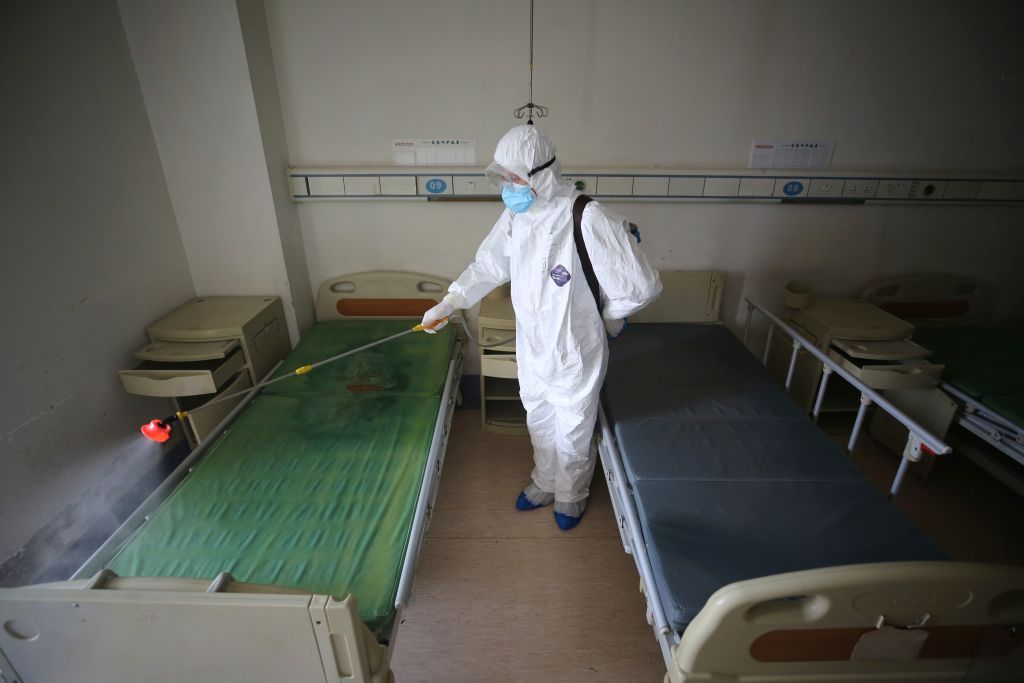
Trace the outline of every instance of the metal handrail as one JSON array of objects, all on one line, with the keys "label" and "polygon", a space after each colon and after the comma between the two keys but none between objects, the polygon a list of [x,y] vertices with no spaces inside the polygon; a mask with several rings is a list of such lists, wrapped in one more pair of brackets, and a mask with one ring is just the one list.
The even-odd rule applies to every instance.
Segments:
[{"label": "metal handrail", "polygon": [[745,296],[747,307],[746,325],[744,331],[744,343],[748,340],[753,310],[758,311],[770,321],[763,362],[767,364],[772,335],[777,328],[793,340],[793,350],[787,374],[786,389],[790,386],[794,372],[798,351],[802,348],[823,364],[823,375],[814,408],[815,420],[820,412],[823,397],[831,374],[837,374],[861,392],[860,406],[847,449],[853,450],[864,420],[866,410],[873,402],[909,430],[908,443],[890,491],[890,496],[897,494],[909,463],[920,458],[922,445],[937,455],[950,453],[952,448],[869,386],[849,372],[761,304]]},{"label": "metal handrail", "polygon": [[[633,554],[639,567],[648,596],[657,632],[663,635],[671,632],[660,597],[648,554],[645,547],[635,547]],[[603,406],[599,404],[599,412],[598,419],[602,437],[606,447],[615,477],[621,486],[626,486],[628,481],[615,444]],[[632,496],[626,496],[624,514],[633,544],[645,543],[643,534]]]},{"label": "metal handrail", "polygon": [[395,606],[397,610],[402,610],[410,605],[412,597],[412,588],[420,552],[426,533],[428,517],[432,512],[433,499],[431,493],[435,480],[435,469],[439,469],[442,463],[449,429],[452,407],[457,389],[454,385],[457,373],[462,363],[462,341],[456,341],[453,357],[449,364],[438,413],[435,423],[427,462],[426,462],[405,556],[396,593]]}]

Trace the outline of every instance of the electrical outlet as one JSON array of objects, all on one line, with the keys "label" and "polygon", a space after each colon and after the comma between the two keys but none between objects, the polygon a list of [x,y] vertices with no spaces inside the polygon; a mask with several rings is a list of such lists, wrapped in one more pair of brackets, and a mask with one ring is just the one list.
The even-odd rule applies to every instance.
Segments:
[{"label": "electrical outlet", "polygon": [[844,184],[842,195],[845,198],[865,199],[874,198],[878,187],[879,181],[875,180],[859,179],[847,179]]},{"label": "electrical outlet", "polygon": [[842,178],[817,178],[811,180],[809,185],[808,196],[822,198],[837,198],[842,197],[844,182]]},{"label": "electrical outlet", "polygon": [[881,180],[879,186],[876,198],[881,199],[899,199],[908,198],[912,184],[911,180],[891,179],[886,180]]}]

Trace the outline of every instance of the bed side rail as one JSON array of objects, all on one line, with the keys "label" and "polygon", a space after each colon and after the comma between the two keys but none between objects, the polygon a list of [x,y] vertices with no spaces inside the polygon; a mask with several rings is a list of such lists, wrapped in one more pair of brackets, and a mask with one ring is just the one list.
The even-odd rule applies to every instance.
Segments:
[{"label": "bed side rail", "polygon": [[1001,415],[973,397],[948,383],[943,382],[941,386],[942,390],[953,398],[962,407],[957,415],[957,421],[961,426],[999,450],[1024,467],[1024,425],[1019,425]]},{"label": "bed side rail", "polygon": [[419,556],[432,516],[447,447],[458,391],[458,384],[464,360],[464,348],[460,338],[454,342],[452,361],[450,361],[442,393],[432,439],[411,529],[396,596],[395,607],[400,611],[409,606],[413,599],[413,587]]},{"label": "bed side rail", "polygon": [[641,584],[649,607],[649,619],[667,663],[670,656],[670,648],[675,642],[675,635],[668,622],[654,575],[634,498],[630,491],[627,477],[603,405],[599,405],[598,426],[600,433],[598,447],[622,539],[627,553],[633,556],[641,577]]},{"label": "bed side rail", "polygon": [[831,375],[836,374],[860,391],[860,405],[847,447],[849,451],[853,451],[862,428],[867,409],[873,404],[887,413],[908,429],[908,440],[901,462],[890,489],[890,497],[897,494],[910,463],[920,460],[924,451],[937,455],[948,454],[953,449],[944,442],[887,400],[880,394],[843,368],[761,304],[746,297],[747,311],[743,340],[747,345],[754,310],[768,318],[769,324],[762,362],[767,365],[774,334],[780,332],[789,337],[792,344],[792,351],[785,384],[787,391],[791,386],[800,350],[806,351],[822,363],[822,376],[814,404],[813,415],[816,420],[820,414],[822,403]]},{"label": "bed side rail", "polygon": [[718,590],[688,627],[675,651],[668,673],[671,683],[769,681],[773,683],[847,681],[887,682],[964,681],[968,683],[1018,680],[1024,669],[1024,567],[947,562],[903,562],[844,566],[790,573],[734,583]]},{"label": "bed side rail", "polygon": [[182,681],[252,682],[263,681],[383,683],[390,677],[386,647],[377,643],[372,632],[360,621],[356,600],[351,596],[339,602],[332,597],[233,582],[226,573],[213,580],[149,578],[120,578],[106,569],[91,579],[0,590],[0,680],[20,683],[145,681],[175,683]]}]

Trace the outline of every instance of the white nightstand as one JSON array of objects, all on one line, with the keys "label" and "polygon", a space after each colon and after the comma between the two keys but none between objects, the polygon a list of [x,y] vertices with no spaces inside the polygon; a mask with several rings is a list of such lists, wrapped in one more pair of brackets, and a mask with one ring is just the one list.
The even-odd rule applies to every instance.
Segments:
[{"label": "white nightstand", "polygon": [[[134,353],[141,362],[136,368],[119,371],[126,392],[140,395],[172,398],[175,411],[191,411],[215,399],[247,389],[263,379],[291,348],[281,301],[277,296],[212,296],[193,299],[149,326],[150,344]],[[186,436],[193,447],[201,442],[244,396],[224,401],[209,409],[189,415],[184,422]]]},{"label": "white nightstand", "polygon": [[[514,340],[506,344],[492,348],[481,348],[481,409],[482,427],[484,431],[511,434],[526,434],[526,412],[520,400]],[[511,300],[507,295],[508,291],[506,286],[500,291],[506,295],[500,298],[486,298],[481,301],[478,332],[481,344],[490,344],[515,336],[515,318]],[[498,295],[497,291],[488,296]]]}]

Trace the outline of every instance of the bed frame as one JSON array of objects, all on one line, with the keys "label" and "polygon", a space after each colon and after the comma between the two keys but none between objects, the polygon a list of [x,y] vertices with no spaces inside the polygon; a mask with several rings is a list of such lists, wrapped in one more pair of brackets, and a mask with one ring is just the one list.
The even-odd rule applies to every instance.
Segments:
[{"label": "bed frame", "polygon": [[772,341],[775,334],[788,338],[792,348],[785,386],[789,390],[793,379],[799,354],[806,351],[822,363],[822,377],[819,385],[813,410],[813,419],[817,422],[830,378],[835,374],[860,392],[859,407],[846,449],[852,453],[856,445],[868,410],[874,404],[908,430],[907,440],[900,464],[890,487],[889,497],[897,495],[910,464],[919,461],[927,453],[934,456],[949,454],[952,449],[945,442],[848,371],[761,304],[746,297],[747,313],[743,338],[744,344],[748,343],[754,311],[760,313],[769,323],[762,361],[767,366]]},{"label": "bed frame", "polygon": [[[953,275],[930,274],[906,276],[887,279],[868,286],[862,294],[862,298],[920,327],[944,327],[973,325],[985,322],[987,297],[985,286],[977,280]],[[1024,426],[995,411],[947,382],[941,382],[939,387],[957,403],[956,421],[959,425],[1024,467]],[[993,470],[988,463],[972,457],[980,465],[1002,479],[1004,474]],[[1021,483],[1015,480],[1005,482],[1024,495]],[[974,454],[964,451],[969,457]]]},{"label": "bed frame", "polygon": [[[455,339],[398,588],[395,617],[375,633],[359,620],[357,597],[350,595],[343,599],[268,586],[237,582],[225,572],[211,582],[176,578],[120,578],[104,566],[201,459],[206,449],[258,392],[254,389],[68,581],[0,590],[0,680],[4,683],[47,683],[71,680],[84,683],[199,681],[240,682],[263,681],[382,683],[392,679],[389,662],[403,608],[410,603],[418,556],[431,516],[451,424],[464,352],[462,338]],[[334,278],[320,285],[317,303],[317,320],[376,317],[408,318],[415,321],[444,295],[449,282],[433,276],[398,272],[366,272]]]},{"label": "bed frame", "polygon": [[952,562],[905,562],[855,565],[784,574],[726,585],[711,597],[707,607],[690,623],[668,666],[666,680],[676,683],[695,681],[710,683],[767,681],[785,683],[844,681],[902,683],[968,682],[1009,683],[1024,673],[1024,592],[1024,568]]},{"label": "bed frame", "polygon": [[[604,407],[599,412],[599,452],[625,552],[633,557],[647,605],[647,614],[667,667],[666,681],[806,683],[810,681],[997,681],[1007,667],[1024,672],[1024,568],[944,562],[911,562],[855,565],[789,573],[729,584],[716,592],[682,634],[673,630],[666,618],[635,500]],[[950,449],[820,352],[818,357],[830,371],[852,383],[866,397],[865,406],[874,402],[910,429],[911,437],[893,492],[910,458],[924,446],[944,453]],[[715,286],[718,293],[705,290],[678,296],[681,301],[709,300],[721,295],[721,274],[661,274],[666,297],[676,298],[678,288]],[[713,316],[692,307],[666,308],[646,318],[648,322],[716,322],[717,304]],[[767,316],[775,331],[790,336],[795,350],[817,351],[762,306],[748,299],[748,321],[756,310]],[[986,677],[987,666],[996,666],[997,677]],[[855,442],[861,419],[850,440]]]},{"label": "bed frame", "polygon": [[916,325],[928,327],[943,326],[960,326],[985,322],[986,317],[987,297],[985,285],[974,279],[958,276],[938,274],[925,274],[889,278],[869,285],[862,293],[861,298],[892,314]]}]

